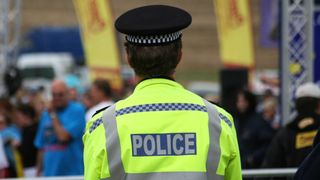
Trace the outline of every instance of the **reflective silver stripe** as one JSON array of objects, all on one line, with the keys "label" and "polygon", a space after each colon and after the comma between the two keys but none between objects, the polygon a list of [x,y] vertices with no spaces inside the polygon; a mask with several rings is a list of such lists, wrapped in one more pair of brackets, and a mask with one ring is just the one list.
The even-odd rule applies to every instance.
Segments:
[{"label": "reflective silver stripe", "polygon": [[[207,179],[207,174],[204,172],[160,172],[156,173],[145,173],[131,174],[127,174],[126,180],[215,180],[217,179]],[[113,178],[106,178],[102,180],[110,180]],[[219,177],[217,180],[220,180]]]},{"label": "reflective silver stripe", "polygon": [[210,142],[208,154],[207,159],[207,166],[206,164],[207,170],[207,174],[208,180],[210,179],[219,180],[223,180],[224,178],[223,176],[219,175],[216,174],[221,155],[220,142],[221,127],[221,123],[220,119],[218,115],[219,114],[213,104],[205,100],[203,100],[207,108],[208,113],[209,117],[209,130]]},{"label": "reflective silver stripe", "polygon": [[121,150],[119,137],[117,129],[117,126],[115,112],[115,105],[114,105],[110,107],[104,112],[102,119],[106,134],[106,146],[108,159],[108,163],[111,177],[107,179],[114,180],[119,180],[126,179],[126,175],[123,166],[121,159]]}]

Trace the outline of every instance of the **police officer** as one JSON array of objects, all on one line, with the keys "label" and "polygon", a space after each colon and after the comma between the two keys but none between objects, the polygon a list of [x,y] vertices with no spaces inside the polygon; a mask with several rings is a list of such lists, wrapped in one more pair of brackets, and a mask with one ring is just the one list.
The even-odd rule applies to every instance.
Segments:
[{"label": "police officer", "polygon": [[230,180],[241,179],[241,167],[237,140],[233,120],[230,114],[217,106],[213,105],[196,95],[186,90],[174,80],[174,73],[182,55],[181,30],[192,24],[190,14],[181,9],[169,6],[159,5],[151,5],[130,10],[119,17],[116,21],[115,26],[117,30],[126,35],[126,50],[129,64],[134,70],[139,81],[132,95],[126,99],[118,102],[106,109],[96,113],[87,125],[86,131],[83,138],[84,146],[85,179],[143,180],[178,179],[189,180],[193,179],[202,180],[212,179],[216,180],[223,179]]}]

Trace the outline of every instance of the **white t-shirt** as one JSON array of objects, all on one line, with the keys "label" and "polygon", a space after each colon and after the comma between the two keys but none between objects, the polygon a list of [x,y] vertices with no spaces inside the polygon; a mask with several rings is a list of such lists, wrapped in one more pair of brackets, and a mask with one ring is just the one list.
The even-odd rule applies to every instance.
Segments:
[{"label": "white t-shirt", "polygon": [[86,113],[86,122],[87,122],[91,119],[95,112],[105,107],[113,105],[115,103],[112,101],[103,101],[89,109]]},{"label": "white t-shirt", "polygon": [[3,142],[1,136],[0,138],[0,169],[3,169],[8,167],[8,162],[5,154]]}]

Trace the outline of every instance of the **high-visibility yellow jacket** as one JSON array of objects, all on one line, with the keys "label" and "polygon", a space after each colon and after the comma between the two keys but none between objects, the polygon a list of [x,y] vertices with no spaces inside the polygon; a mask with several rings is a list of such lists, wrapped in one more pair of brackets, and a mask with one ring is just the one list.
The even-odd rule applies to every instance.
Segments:
[{"label": "high-visibility yellow jacket", "polygon": [[139,83],[132,95],[101,112],[95,115],[88,123],[83,137],[84,147],[85,180],[108,179],[123,180],[127,179],[134,180],[150,179],[154,180],[163,179],[205,180],[209,179],[242,180],[239,150],[232,116],[221,108],[206,101],[200,97],[186,90],[179,84],[171,80],[158,78],[145,80]]}]

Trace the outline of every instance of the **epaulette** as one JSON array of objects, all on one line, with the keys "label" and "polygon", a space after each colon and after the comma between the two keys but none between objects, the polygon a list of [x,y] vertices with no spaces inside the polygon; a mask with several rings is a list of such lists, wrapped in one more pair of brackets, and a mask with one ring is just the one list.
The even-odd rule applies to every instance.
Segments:
[{"label": "epaulette", "polygon": [[93,117],[97,114],[105,110],[111,106],[107,106],[105,107],[104,107],[96,111],[92,116]]}]

